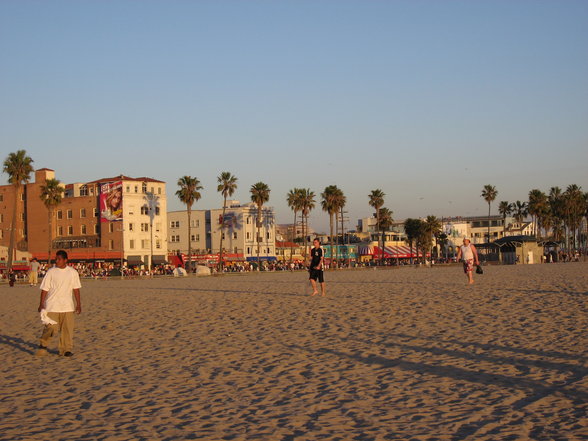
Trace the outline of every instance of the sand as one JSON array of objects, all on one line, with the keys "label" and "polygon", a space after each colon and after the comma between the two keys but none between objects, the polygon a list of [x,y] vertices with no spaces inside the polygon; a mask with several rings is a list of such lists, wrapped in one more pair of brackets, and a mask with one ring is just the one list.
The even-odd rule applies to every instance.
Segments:
[{"label": "sand", "polygon": [[470,288],[459,267],[331,271],[326,274],[329,295],[325,298],[307,296],[306,273],[267,273],[201,278],[93,281],[83,281],[83,314],[78,317],[73,358],[58,357],[55,344],[49,357],[34,357],[41,326],[37,312],[38,288],[0,286],[0,357],[1,363],[0,440],[529,440],[578,440],[587,438],[588,263],[488,267]]}]

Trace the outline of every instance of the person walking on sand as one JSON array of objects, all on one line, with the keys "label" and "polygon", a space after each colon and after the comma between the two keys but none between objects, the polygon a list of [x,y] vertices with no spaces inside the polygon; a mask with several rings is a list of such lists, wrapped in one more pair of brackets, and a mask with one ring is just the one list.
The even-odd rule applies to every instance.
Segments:
[{"label": "person walking on sand", "polygon": [[461,259],[463,263],[464,272],[468,278],[468,284],[474,284],[473,273],[474,266],[479,265],[479,260],[477,251],[475,247],[468,238],[463,238],[463,245],[459,247],[457,257],[458,261]]},{"label": "person walking on sand", "polygon": [[78,272],[73,268],[67,265],[68,255],[63,249],[56,252],[56,266],[48,270],[41,283],[41,292],[38,310],[41,314],[41,318],[45,325],[37,352],[38,356],[48,355],[47,347],[52,337],[59,333],[59,354],[66,357],[71,357],[73,348],[74,313],[81,314],[81,302],[80,291],[81,285]]},{"label": "person walking on sand", "polygon": [[313,241],[314,246],[311,250],[311,261],[309,271],[309,279],[311,283],[313,290],[311,296],[318,295],[317,284],[317,279],[320,284],[321,288],[321,295],[325,297],[326,293],[323,270],[324,262],[323,251],[320,247],[320,242],[316,237]]},{"label": "person walking on sand", "polygon": [[32,258],[30,265],[29,280],[30,286],[36,286],[38,282],[38,274],[40,266],[40,265],[36,258]]}]

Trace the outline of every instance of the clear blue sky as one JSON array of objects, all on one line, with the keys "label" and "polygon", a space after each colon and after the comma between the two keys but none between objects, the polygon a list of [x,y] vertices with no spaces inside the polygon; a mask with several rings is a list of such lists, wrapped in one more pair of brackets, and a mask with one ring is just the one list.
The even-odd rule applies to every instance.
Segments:
[{"label": "clear blue sky", "polygon": [[[464,1],[301,1],[53,1],[1,0],[0,5],[0,151],[3,159],[11,150],[26,149],[38,167],[52,167],[63,182],[87,181],[118,174],[154,177],[168,182],[169,208],[181,209],[174,195],[178,176],[198,176],[205,188],[196,208],[220,207],[215,178],[222,171],[231,171],[240,179],[236,199],[248,201],[250,185],[261,180],[271,186],[270,204],[277,208],[278,222],[291,222],[292,216],[284,198],[292,187],[309,187],[319,195],[326,185],[337,184],[346,193],[351,221],[371,214],[367,196],[372,189],[381,188],[396,219],[429,215],[483,215],[487,206],[479,195],[484,184],[496,185],[499,200],[526,200],[529,189],[578,184],[588,192],[588,1]],[[311,218],[314,227],[325,230],[329,222],[317,207]]]}]

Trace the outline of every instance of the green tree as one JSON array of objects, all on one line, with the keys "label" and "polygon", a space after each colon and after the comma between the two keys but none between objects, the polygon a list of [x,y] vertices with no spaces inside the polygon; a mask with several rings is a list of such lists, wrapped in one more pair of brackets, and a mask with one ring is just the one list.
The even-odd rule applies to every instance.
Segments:
[{"label": "green tree", "polygon": [[191,244],[192,240],[191,233],[191,213],[193,204],[202,198],[199,190],[204,188],[200,185],[200,181],[195,177],[187,176],[183,176],[178,180],[177,184],[179,188],[175,193],[179,200],[186,205],[188,218],[188,261],[187,270],[190,274],[192,267],[192,248]]},{"label": "green tree", "polygon": [[378,230],[382,232],[382,245],[383,243],[382,251],[382,255],[384,254],[385,242],[385,233],[390,230],[393,224],[393,212],[389,209],[385,207],[381,207],[379,211],[379,223],[377,226]]},{"label": "green tree", "polygon": [[498,210],[501,216],[502,216],[503,224],[503,237],[505,236],[506,228],[506,218],[512,213],[513,209],[513,205],[507,201],[501,201],[499,204]]},{"label": "green tree", "polygon": [[572,184],[567,187],[564,193],[564,206],[566,230],[568,234],[567,246],[569,250],[576,249],[577,245],[577,238],[579,234],[579,230],[584,210],[584,206],[583,193],[578,185]]},{"label": "green tree", "polygon": [[528,214],[527,204],[528,203],[517,200],[514,204],[513,211],[513,215],[516,221],[520,224],[522,224],[522,223]]},{"label": "green tree", "polygon": [[56,179],[46,179],[45,184],[40,187],[40,197],[48,211],[48,265],[51,265],[51,254],[53,235],[53,218],[55,209],[62,201],[65,188],[60,185],[60,181]]},{"label": "green tree", "polygon": [[[294,214],[294,220],[292,230],[292,242],[294,242],[296,238],[296,234],[297,214],[302,208],[302,189],[298,188],[294,188],[289,191],[287,195],[287,203],[289,207],[293,210]],[[291,245],[290,256],[290,263],[292,263],[293,257],[293,248]]]},{"label": "green tree", "polygon": [[551,187],[548,198],[549,209],[550,215],[549,222],[551,225],[553,241],[560,242],[564,239],[564,206],[563,202],[564,200],[562,190],[557,186],[555,187]]},{"label": "green tree", "polygon": [[[422,221],[419,219],[407,218],[404,223],[404,228],[411,251],[411,256],[410,261],[412,265],[413,261],[413,256],[412,258],[413,250],[413,243],[416,241],[420,234]],[[417,250],[417,258],[418,256],[418,248]]]},{"label": "green tree", "polygon": [[543,226],[545,217],[547,213],[548,207],[548,200],[547,195],[543,192],[537,189],[534,189],[529,192],[528,209],[529,214],[533,217],[535,224],[535,235],[540,238],[540,231]]},{"label": "green tree", "polygon": [[497,198],[498,192],[494,186],[490,185],[485,185],[482,191],[481,196],[488,204],[488,222],[487,243],[491,242],[490,241],[490,227],[491,219],[490,221],[491,211],[491,203]]},{"label": "green tree", "polygon": [[308,225],[308,218],[310,213],[315,207],[315,193],[308,188],[304,189],[300,189],[300,202],[302,222],[304,250],[304,257],[306,262],[308,255],[307,245]]},{"label": "green tree", "polygon": [[338,211],[338,208],[336,200],[337,198],[338,189],[335,185],[331,185],[327,186],[321,195],[321,204],[322,210],[328,213],[330,222],[330,230],[329,241],[331,253],[331,266],[333,266],[333,260],[334,255],[333,242],[334,218]]},{"label": "green tree", "polygon": [[256,240],[257,242],[257,271],[260,271],[260,243],[261,245],[260,229],[262,225],[262,210],[263,204],[269,201],[270,189],[267,184],[262,182],[258,182],[252,185],[250,189],[251,196],[251,200],[257,207],[257,220],[256,218],[257,236]]},{"label": "green tree", "polygon": [[[383,206],[384,202],[385,193],[380,189],[375,189],[368,195],[369,199],[369,205],[376,210],[376,225],[380,225],[380,208]],[[380,245],[379,241],[380,237],[380,231],[378,226],[378,244],[381,251],[380,262],[384,261],[383,260],[383,248],[384,244]]]},{"label": "green tree", "polygon": [[[432,245],[432,240],[434,237],[437,245],[438,237],[442,230],[442,224],[440,220],[435,216],[429,214],[423,223],[423,227],[425,232],[428,236],[430,241],[429,244]],[[433,255],[433,251],[431,246],[431,258]]]},{"label": "green tree", "polygon": [[237,188],[237,184],[238,178],[233,175],[229,172],[222,172],[217,178],[217,191],[221,193],[223,197],[223,207],[222,216],[221,227],[219,263],[219,271],[222,275],[223,271],[223,239],[225,227],[225,222],[226,206],[227,198],[233,195]]},{"label": "green tree", "polygon": [[11,272],[15,248],[15,238],[17,227],[17,221],[19,209],[19,202],[22,197],[22,193],[23,185],[27,184],[30,180],[30,176],[34,169],[32,165],[34,161],[27,155],[25,150],[19,150],[14,153],[10,153],[3,163],[3,170],[8,176],[8,183],[14,187],[14,198],[8,251],[7,272]]}]

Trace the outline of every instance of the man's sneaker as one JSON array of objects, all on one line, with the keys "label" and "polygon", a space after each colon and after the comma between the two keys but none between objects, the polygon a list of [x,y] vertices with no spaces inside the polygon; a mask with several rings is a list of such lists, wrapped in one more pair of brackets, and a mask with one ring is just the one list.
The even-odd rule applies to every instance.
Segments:
[{"label": "man's sneaker", "polygon": [[73,355],[73,353],[69,351],[66,351],[63,355],[63,356],[68,357],[74,356]]},{"label": "man's sneaker", "polygon": [[48,354],[47,347],[40,345],[39,346],[36,352],[36,356],[47,356]]}]

